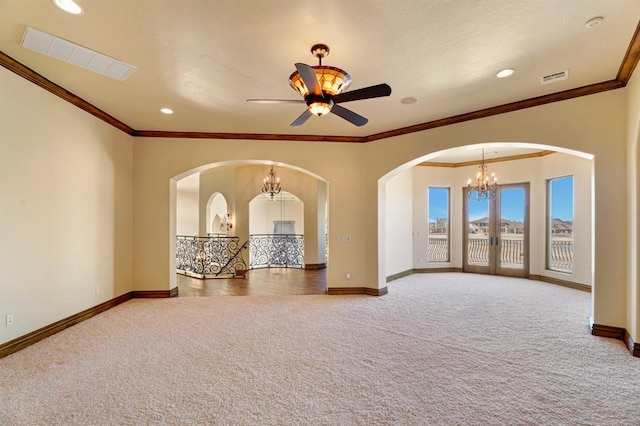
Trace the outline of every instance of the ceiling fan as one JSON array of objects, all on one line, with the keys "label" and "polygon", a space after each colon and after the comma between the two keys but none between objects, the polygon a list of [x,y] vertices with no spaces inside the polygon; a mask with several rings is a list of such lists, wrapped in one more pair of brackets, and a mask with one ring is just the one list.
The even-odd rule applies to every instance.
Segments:
[{"label": "ceiling fan", "polygon": [[388,96],[392,93],[390,86],[386,84],[380,84],[346,92],[344,91],[350,86],[351,78],[343,69],[322,65],[322,58],[329,54],[329,47],[324,44],[316,44],[311,47],[311,52],[319,61],[319,66],[311,66],[301,63],[295,63],[296,69],[289,78],[289,84],[304,98],[299,100],[259,99],[247,99],[248,102],[271,104],[280,103],[306,103],[307,108],[297,119],[292,122],[290,126],[299,126],[303,124],[313,115],[322,116],[330,112],[335,114],[357,126],[362,126],[367,123],[368,119],[338,104],[358,100]]}]

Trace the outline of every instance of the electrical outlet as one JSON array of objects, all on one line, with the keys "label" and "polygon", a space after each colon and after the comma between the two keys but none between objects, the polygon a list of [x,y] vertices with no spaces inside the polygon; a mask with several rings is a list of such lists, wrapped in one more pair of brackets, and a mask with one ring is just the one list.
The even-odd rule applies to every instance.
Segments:
[{"label": "electrical outlet", "polygon": [[98,295],[100,294],[100,288],[101,287],[97,286],[95,288],[95,294]]},{"label": "electrical outlet", "polygon": [[6,326],[10,326],[14,324],[14,314],[7,314],[6,317]]}]

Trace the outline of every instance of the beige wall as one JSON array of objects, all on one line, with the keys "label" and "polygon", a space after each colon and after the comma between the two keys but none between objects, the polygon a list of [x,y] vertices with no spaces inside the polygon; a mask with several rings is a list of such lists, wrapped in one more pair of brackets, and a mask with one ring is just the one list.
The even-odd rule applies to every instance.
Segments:
[{"label": "beige wall", "polygon": [[386,233],[386,277],[413,269],[412,257],[413,204],[413,189],[412,170],[408,169],[393,178],[386,183],[386,203],[385,207]]},{"label": "beige wall", "polygon": [[640,151],[638,147],[640,140],[640,78],[636,72],[628,85],[627,93],[628,99],[628,113],[627,132],[628,140],[627,161],[629,186],[628,191],[628,211],[629,237],[628,241],[629,253],[629,280],[627,290],[628,294],[627,307],[627,328],[636,343],[640,342],[640,274],[638,267],[640,260],[640,218],[638,214],[638,203],[640,199],[638,192],[640,188],[640,174],[638,168],[640,161]]},{"label": "beige wall", "polygon": [[[0,229],[2,233],[0,281],[0,314],[16,313],[16,323],[12,328],[2,327],[2,342],[131,290],[167,290],[174,287],[175,179],[209,164],[249,160],[262,161],[302,168],[328,181],[329,239],[331,246],[328,275],[328,287],[383,287],[386,274],[384,181],[402,168],[410,166],[427,154],[452,147],[491,142],[526,142],[567,148],[594,154],[595,188],[595,209],[594,322],[601,324],[628,328],[638,340],[638,283],[632,260],[637,260],[637,219],[627,200],[636,201],[637,174],[627,169],[637,166],[638,90],[634,79],[630,89],[617,90],[365,144],[324,143],[320,142],[193,140],[187,139],[131,138],[7,71],[0,70],[0,155]],[[350,243],[336,242],[338,235],[352,235]],[[102,288],[101,295],[95,296],[96,284]],[[130,215],[133,189],[133,221]],[[130,251],[133,232],[133,257]]]},{"label": "beige wall", "polygon": [[[530,182],[530,273],[590,285],[592,281],[591,241],[592,233],[592,178],[592,161],[581,157],[560,153],[556,153],[551,155],[535,158],[488,164],[489,171],[496,174],[500,184],[519,183]],[[413,224],[414,228],[414,268],[462,267],[462,189],[468,178],[475,176],[478,166],[459,167],[455,168],[418,166],[413,168],[414,202]],[[545,269],[546,179],[568,175],[574,176],[574,271],[569,274]],[[451,262],[427,262],[428,235],[428,189],[430,187],[450,187]]]},{"label": "beige wall", "polygon": [[176,208],[176,235],[189,236],[199,235],[199,196],[198,192],[182,191],[177,190],[176,195],[177,193]]},{"label": "beige wall", "polygon": [[304,234],[304,205],[301,200],[285,199],[280,199],[281,194],[276,196],[274,200],[270,200],[263,196],[259,196],[253,199],[250,204],[250,220],[249,227],[250,234],[272,234],[274,231],[274,222],[282,220],[294,222],[295,234]]},{"label": "beige wall", "polygon": [[[132,141],[131,137],[12,73],[0,67],[0,343],[6,342],[132,290]],[[5,316],[11,312],[15,317],[14,325],[5,327]]]}]

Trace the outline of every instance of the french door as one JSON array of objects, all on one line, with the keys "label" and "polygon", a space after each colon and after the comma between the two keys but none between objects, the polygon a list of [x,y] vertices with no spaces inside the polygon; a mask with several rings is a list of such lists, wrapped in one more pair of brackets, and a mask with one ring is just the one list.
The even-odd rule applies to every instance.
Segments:
[{"label": "french door", "polygon": [[529,273],[529,183],[499,185],[495,198],[491,200],[474,200],[468,198],[467,189],[463,189],[463,223],[463,271],[470,272],[521,277],[526,277]]}]

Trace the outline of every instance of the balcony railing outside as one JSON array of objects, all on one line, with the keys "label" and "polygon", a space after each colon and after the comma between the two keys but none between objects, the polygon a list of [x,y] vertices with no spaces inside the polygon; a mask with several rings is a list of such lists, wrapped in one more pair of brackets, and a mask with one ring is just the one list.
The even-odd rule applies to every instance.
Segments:
[{"label": "balcony railing outside", "polygon": [[549,256],[550,256],[549,263],[549,269],[565,272],[571,272],[573,268],[573,239],[556,239],[552,238]]},{"label": "balcony railing outside", "polygon": [[249,237],[250,268],[271,267],[287,267],[302,268],[304,265],[304,235],[292,234],[254,234]]},{"label": "balcony railing outside", "polygon": [[444,235],[445,236],[433,237],[429,236],[428,255],[428,260],[431,262],[449,262],[449,242],[448,236]]},{"label": "balcony railing outside", "polygon": [[[565,239],[561,240],[555,239],[551,241],[550,256],[550,269],[566,272],[571,272],[573,267],[573,241]],[[501,247],[500,254],[500,261],[502,265],[522,265],[524,261],[523,254],[523,239],[502,239],[500,240]],[[469,238],[467,250],[468,264],[473,265],[486,265],[489,261],[489,236],[485,238],[479,237]],[[447,261],[448,249],[448,238],[429,238],[428,251],[430,261],[435,262]]]},{"label": "balcony railing outside", "polygon": [[239,244],[239,238],[222,236],[214,234],[206,237],[190,236],[177,236],[176,243],[176,269],[181,273],[201,278],[216,278],[234,276],[237,271],[247,270],[246,264],[241,252],[242,248]]}]

